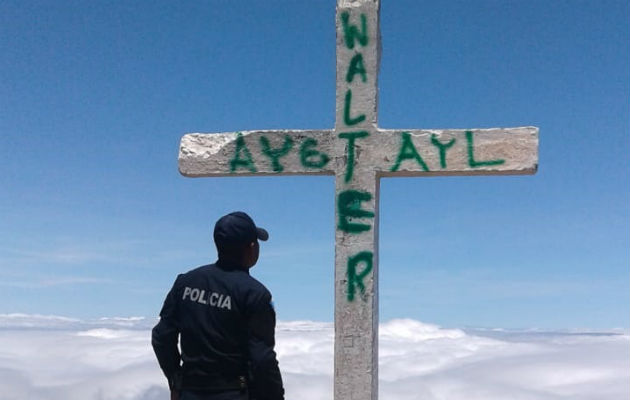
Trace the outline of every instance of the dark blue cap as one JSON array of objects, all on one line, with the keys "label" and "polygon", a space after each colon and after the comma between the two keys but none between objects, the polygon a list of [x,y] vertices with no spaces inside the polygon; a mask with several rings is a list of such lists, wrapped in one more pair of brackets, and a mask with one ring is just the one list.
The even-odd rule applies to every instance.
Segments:
[{"label": "dark blue cap", "polygon": [[251,243],[257,239],[265,241],[269,238],[268,232],[264,229],[256,226],[253,220],[245,212],[237,211],[226,215],[222,217],[216,222],[214,230],[214,240],[217,245],[238,245]]}]

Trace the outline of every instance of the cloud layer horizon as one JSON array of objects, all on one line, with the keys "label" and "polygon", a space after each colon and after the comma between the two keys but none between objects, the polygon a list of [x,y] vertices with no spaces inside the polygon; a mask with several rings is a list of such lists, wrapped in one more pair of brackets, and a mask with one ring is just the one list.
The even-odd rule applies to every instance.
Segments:
[{"label": "cloud layer horizon", "polygon": [[[379,331],[379,397],[383,399],[463,400],[524,399],[582,399],[613,400],[629,398],[630,358],[630,335],[624,331],[580,332],[507,331],[499,329],[449,329],[409,319],[396,319],[381,324]],[[43,399],[149,400],[169,398],[166,383],[154,357],[150,344],[150,330],[157,320],[139,317],[84,320],[54,316],[19,314],[0,314],[0,392],[3,399]],[[332,323],[305,321],[280,321],[276,330],[277,351],[288,400],[332,399],[334,330]]]}]

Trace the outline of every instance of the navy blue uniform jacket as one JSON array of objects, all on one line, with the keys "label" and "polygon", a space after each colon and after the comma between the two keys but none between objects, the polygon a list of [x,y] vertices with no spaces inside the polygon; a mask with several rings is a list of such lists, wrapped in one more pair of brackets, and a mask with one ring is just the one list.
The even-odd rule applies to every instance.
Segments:
[{"label": "navy blue uniform jacket", "polygon": [[[160,314],[161,319],[152,332],[152,344],[160,366],[168,380],[170,389],[178,385],[181,389],[217,392],[239,389],[243,381],[247,381],[251,397],[260,400],[278,400],[284,398],[284,390],[274,348],[275,312],[271,303],[271,294],[262,284],[249,275],[248,269],[221,260],[216,263],[200,267],[178,276],[166,298]],[[177,345],[180,334],[181,355]]]}]

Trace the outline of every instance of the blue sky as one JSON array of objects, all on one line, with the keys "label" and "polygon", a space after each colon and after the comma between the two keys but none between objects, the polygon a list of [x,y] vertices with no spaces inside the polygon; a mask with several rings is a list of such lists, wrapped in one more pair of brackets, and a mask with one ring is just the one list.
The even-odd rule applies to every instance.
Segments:
[{"label": "blue sky", "polygon": [[[210,229],[218,217],[232,210],[245,210],[272,234],[253,273],[273,291],[279,319],[333,320],[334,183],[332,177],[183,178],[177,171],[178,143],[184,133],[288,128],[301,129],[333,128],[335,100],[335,37],[333,1],[88,2],[3,1],[0,10],[0,313],[21,312],[83,317],[156,315],[176,274],[216,259]],[[484,1],[424,2],[384,1],[381,7],[382,58],[379,79],[379,126],[385,128],[478,128],[534,125],[540,127],[540,167],[535,176],[386,178],[381,181],[380,228],[380,318],[407,317],[451,327],[477,326],[515,328],[628,328],[630,281],[629,111],[630,87],[628,2],[622,1]]]}]

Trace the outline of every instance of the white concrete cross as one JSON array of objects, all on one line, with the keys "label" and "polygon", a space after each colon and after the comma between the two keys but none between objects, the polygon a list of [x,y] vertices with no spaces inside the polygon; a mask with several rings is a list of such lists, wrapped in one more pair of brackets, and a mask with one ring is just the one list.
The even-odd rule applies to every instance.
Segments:
[{"label": "white concrete cross", "polygon": [[335,339],[334,396],[336,400],[365,400],[378,398],[378,216],[379,178],[392,176],[533,174],[538,169],[538,128],[532,127],[457,130],[384,130],[377,127],[377,77],[379,61],[379,0],[338,0],[336,16],[336,122],[334,130],[267,130],[204,134],[186,134],[181,141],[179,156],[179,171],[187,177],[202,177],[257,175],[334,175],[336,184],[335,291]]}]

